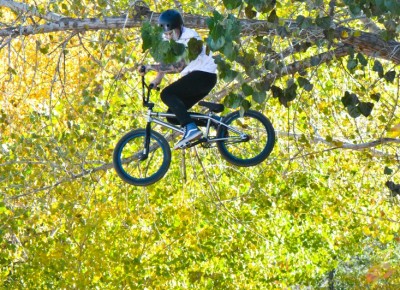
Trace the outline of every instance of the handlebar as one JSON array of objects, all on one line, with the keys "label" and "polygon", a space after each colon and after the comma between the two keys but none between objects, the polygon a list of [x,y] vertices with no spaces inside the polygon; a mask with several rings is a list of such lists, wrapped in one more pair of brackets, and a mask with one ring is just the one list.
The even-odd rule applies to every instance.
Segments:
[{"label": "handlebar", "polygon": [[[146,84],[144,75],[143,74],[141,79],[142,81],[142,95],[143,105],[146,106],[150,106],[152,107],[153,105],[150,101],[151,90],[155,89],[159,91],[160,89],[159,87],[155,87],[153,83],[151,83],[148,85]],[[139,70],[139,72],[143,73],[146,71],[146,67],[143,65],[142,65]],[[147,90],[147,95],[146,92],[146,88]]]},{"label": "handlebar", "polygon": [[[145,86],[146,88],[150,90],[152,89],[156,89],[159,90],[159,88],[157,87],[155,88],[154,85],[154,84],[147,85],[145,82],[144,75],[142,75],[142,82]],[[139,69],[139,73],[145,73],[146,71],[146,67],[145,65],[141,65]]]}]

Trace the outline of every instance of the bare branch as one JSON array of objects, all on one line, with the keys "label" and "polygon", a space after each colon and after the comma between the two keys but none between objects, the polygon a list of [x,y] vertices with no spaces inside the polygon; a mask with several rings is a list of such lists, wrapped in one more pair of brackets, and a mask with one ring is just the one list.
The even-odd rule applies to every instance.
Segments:
[{"label": "bare branch", "polygon": [[[400,139],[390,138],[382,138],[374,141],[363,143],[358,144],[354,144],[349,141],[334,140],[330,142],[323,138],[318,136],[309,141],[315,144],[320,143],[328,145],[333,147],[326,150],[343,149],[353,150],[357,151],[366,150],[370,149],[371,153],[375,156],[380,157],[389,157],[393,158],[393,156],[378,150],[375,150],[374,148],[381,145],[390,144],[400,144]],[[10,200],[16,199],[35,194],[39,192],[51,190],[56,187],[62,184],[76,180],[90,175],[95,173],[104,172],[109,170],[113,168],[113,163],[106,163],[102,165],[91,169],[83,170],[81,173],[66,177],[61,179],[53,184],[36,189],[20,195],[7,197]],[[292,133],[284,131],[275,131],[278,136],[297,138],[301,138],[303,134]],[[179,134],[172,134],[168,136],[165,138],[170,141]],[[126,160],[123,162],[129,162],[137,158],[137,155],[132,157],[132,160]],[[314,155],[319,153],[315,152],[314,153],[310,153],[307,155]]]},{"label": "bare branch", "polygon": [[[369,142],[363,143],[355,144],[349,141],[345,141],[337,139],[329,142],[324,138],[319,136],[315,136],[310,142],[317,143],[322,143],[330,146],[334,146],[335,149],[346,149],[358,151],[369,149],[371,149],[371,153],[376,156],[383,157],[388,157],[388,154],[378,150],[372,149],[378,146],[388,144],[400,144],[400,139],[392,138],[383,138]],[[303,134],[292,133],[283,131],[276,131],[278,136],[290,137],[298,139],[302,138]]]}]

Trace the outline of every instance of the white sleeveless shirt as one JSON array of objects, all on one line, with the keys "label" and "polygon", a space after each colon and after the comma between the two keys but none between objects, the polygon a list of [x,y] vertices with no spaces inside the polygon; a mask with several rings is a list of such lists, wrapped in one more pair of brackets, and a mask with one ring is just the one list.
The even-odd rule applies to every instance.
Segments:
[{"label": "white sleeveless shirt", "polygon": [[[186,75],[191,72],[196,71],[201,71],[215,74],[217,70],[217,66],[214,61],[211,54],[207,56],[205,46],[203,46],[202,51],[197,58],[188,63],[188,64],[185,68],[181,73],[182,76]],[[187,48],[188,43],[191,38],[194,38],[198,40],[202,40],[198,33],[194,30],[184,27],[182,29],[182,33],[180,37],[176,42],[184,44]]]}]

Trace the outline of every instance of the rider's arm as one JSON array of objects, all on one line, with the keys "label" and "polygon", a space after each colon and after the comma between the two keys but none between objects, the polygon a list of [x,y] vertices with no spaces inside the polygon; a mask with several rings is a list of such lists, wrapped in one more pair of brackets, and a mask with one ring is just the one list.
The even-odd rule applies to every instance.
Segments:
[{"label": "rider's arm", "polygon": [[170,64],[161,64],[163,63],[158,64],[154,64],[146,66],[146,70],[150,71],[151,70],[157,71],[159,73],[164,73],[162,74],[169,73],[178,73],[182,71],[186,66],[184,59],[182,59],[176,63]]},{"label": "rider's arm", "polygon": [[158,87],[158,86],[161,82],[165,74],[166,73],[158,72],[155,78],[151,83],[151,85],[152,83],[154,87]]}]

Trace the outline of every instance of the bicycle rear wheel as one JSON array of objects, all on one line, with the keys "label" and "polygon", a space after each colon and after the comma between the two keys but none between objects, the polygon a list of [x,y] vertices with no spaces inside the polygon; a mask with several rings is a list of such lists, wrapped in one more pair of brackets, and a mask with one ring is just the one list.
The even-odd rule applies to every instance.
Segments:
[{"label": "bicycle rear wheel", "polygon": [[165,175],[169,168],[171,160],[171,151],[168,143],[162,135],[152,130],[150,133],[150,140],[149,153],[147,158],[143,160],[143,153],[145,141],[146,131],[145,129],[137,129],[128,133],[121,138],[114,149],[113,158],[113,165],[119,177],[129,184],[140,186],[146,186],[154,183],[161,179]]},{"label": "bicycle rear wheel", "polygon": [[225,124],[236,129],[237,130],[231,129],[225,126],[221,125],[217,132],[217,138],[227,138],[227,140],[218,142],[217,145],[219,151],[222,157],[229,162],[235,165],[245,167],[257,165],[266,159],[273,149],[275,142],[275,131],[269,119],[257,111],[249,110],[241,117],[239,111],[228,114],[223,120]]}]

